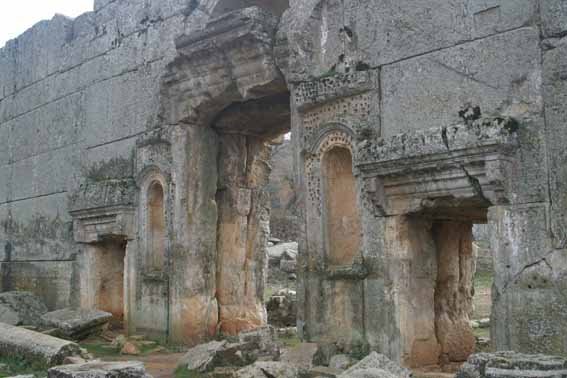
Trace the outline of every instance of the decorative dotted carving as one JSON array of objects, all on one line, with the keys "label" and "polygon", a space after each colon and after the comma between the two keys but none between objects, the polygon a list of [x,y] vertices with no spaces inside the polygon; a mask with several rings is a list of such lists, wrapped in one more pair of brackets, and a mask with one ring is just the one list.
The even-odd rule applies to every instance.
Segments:
[{"label": "decorative dotted carving", "polygon": [[303,118],[304,136],[304,142],[307,147],[314,143],[314,139],[322,125],[328,124],[342,117],[346,117],[361,120],[367,120],[371,114],[370,104],[372,93],[365,93],[359,95],[340,99],[331,103],[324,105],[318,107],[305,113]]}]

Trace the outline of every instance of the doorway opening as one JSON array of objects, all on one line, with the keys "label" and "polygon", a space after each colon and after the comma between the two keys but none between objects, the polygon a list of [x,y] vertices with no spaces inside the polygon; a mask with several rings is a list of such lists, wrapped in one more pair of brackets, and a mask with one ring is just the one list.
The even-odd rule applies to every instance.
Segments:
[{"label": "doorway opening", "polygon": [[126,248],[126,240],[119,238],[109,238],[101,242],[91,245],[94,250],[93,256],[94,292],[94,308],[111,313],[113,317],[111,321],[111,327],[115,329],[122,329],[124,324],[124,279]]},{"label": "doorway opening", "polygon": [[478,350],[478,330],[473,319],[476,304],[475,295],[477,288],[476,274],[477,258],[474,247],[473,225],[487,223],[487,204],[476,201],[469,203],[464,203],[454,199],[445,199],[434,203],[432,207],[421,213],[402,216],[398,221],[405,226],[397,228],[398,233],[397,237],[408,240],[402,243],[407,249],[408,278],[410,283],[405,295],[410,307],[405,312],[408,323],[405,340],[407,354],[404,358],[406,365],[417,369],[419,374],[429,373],[433,374],[454,373],[469,356]]}]

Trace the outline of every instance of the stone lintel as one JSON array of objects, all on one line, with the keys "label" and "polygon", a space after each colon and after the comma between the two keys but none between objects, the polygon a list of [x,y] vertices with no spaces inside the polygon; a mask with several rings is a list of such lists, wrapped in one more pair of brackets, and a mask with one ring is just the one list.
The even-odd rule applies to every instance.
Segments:
[{"label": "stone lintel", "polygon": [[73,211],[70,213],[73,218],[74,240],[78,243],[95,243],[111,238],[121,238],[131,240],[135,239],[135,224],[134,220],[135,214],[135,209],[131,206],[110,206],[112,207],[88,209]]},{"label": "stone lintel", "polygon": [[[512,163],[512,153],[517,144],[515,135],[516,125],[513,120],[501,118],[479,120],[468,124],[417,131],[397,135],[387,140],[379,140],[375,143],[368,143],[358,150],[356,167],[360,171],[365,182],[366,193],[377,210],[379,215],[393,215],[417,212],[436,207],[485,208],[491,205],[508,203],[506,187],[508,169]],[[474,213],[485,219],[485,213]],[[446,199],[455,199],[452,203]]]}]

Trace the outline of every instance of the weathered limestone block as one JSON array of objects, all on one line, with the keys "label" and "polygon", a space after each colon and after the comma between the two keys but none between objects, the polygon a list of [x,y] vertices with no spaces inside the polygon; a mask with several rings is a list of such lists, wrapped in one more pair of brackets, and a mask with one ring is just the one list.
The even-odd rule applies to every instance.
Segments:
[{"label": "weathered limestone block", "polygon": [[[4,316],[0,314],[0,322],[7,323],[13,325],[30,325],[37,326],[41,325],[41,319],[42,315],[48,312],[46,305],[37,297],[33,294],[28,292],[5,292],[0,294],[0,308],[4,308],[6,311]],[[12,314],[12,322],[6,321],[5,316],[9,316],[10,311]]]},{"label": "weathered limestone block", "polygon": [[[555,248],[563,248],[567,247],[567,201],[567,164],[567,153],[563,142],[567,137],[567,131],[564,127],[567,121],[567,110],[565,106],[567,99],[567,37],[559,40],[550,42],[550,49],[544,52],[543,58],[543,91],[545,107],[546,125],[546,145],[548,150],[551,205],[551,224]],[[545,4],[558,4],[558,1],[550,1]],[[567,13],[567,5],[563,2],[563,7]]]},{"label": "weathered limestone block", "polygon": [[78,364],[59,366],[49,369],[48,374],[48,378],[111,378],[115,377],[126,378],[151,378],[151,375],[147,374],[143,363],[138,361],[110,362],[95,361],[82,364]]},{"label": "weathered limestone block", "polygon": [[378,0],[365,1],[355,0],[340,1],[332,0],[321,3],[315,0],[292,2],[290,8],[284,14],[279,28],[277,53],[280,65],[289,81],[301,81],[327,74],[344,67],[354,70],[358,67],[376,67],[453,46],[463,42],[537,23],[537,4],[529,0],[497,0],[488,2],[476,0],[455,0],[447,1],[429,0],[420,2],[418,7],[412,0],[403,0],[386,5]]},{"label": "weathered limestone block", "polygon": [[540,4],[540,9],[543,29],[545,37],[563,37],[567,31],[567,3],[563,0],[546,0]]},{"label": "weathered limestone block", "polygon": [[299,375],[300,369],[283,362],[257,362],[236,372],[236,378],[264,378],[267,376],[282,378],[297,378]]},{"label": "weathered limestone block", "polygon": [[[267,185],[269,174],[269,147],[262,139],[231,135],[223,135],[221,145],[221,158],[220,187],[225,189],[220,191],[218,196],[219,210],[217,277],[217,297],[220,307],[221,331],[228,334],[237,334],[241,331],[255,328],[266,324],[267,318],[261,294],[264,289],[267,265],[266,247],[269,234],[269,196],[267,192]],[[247,157],[242,161],[241,156]]]},{"label": "weathered limestone block", "polygon": [[[273,92],[274,88],[283,87],[283,80],[273,60],[272,53],[272,41],[278,19],[255,6],[230,13],[209,22],[203,31],[180,37],[175,41],[179,55],[168,67],[169,72],[164,79],[164,89],[167,95],[163,104],[165,115],[169,123],[184,122],[209,124],[219,112],[232,103],[262,97]],[[188,99],[191,99],[190,106],[186,106]]]},{"label": "weathered limestone block", "polygon": [[112,314],[103,311],[80,309],[76,310],[70,309],[63,309],[44,314],[41,319],[45,327],[57,329],[61,336],[73,340],[81,340],[91,335],[102,331],[103,327],[111,320]]},{"label": "weathered limestone block", "polygon": [[404,131],[451,125],[463,122],[458,113],[467,106],[478,106],[483,115],[496,115],[509,116],[519,119],[540,114],[542,109],[540,86],[541,65],[540,64],[539,37],[535,29],[525,28],[519,30],[460,45],[456,47],[396,63],[384,68],[382,74],[384,95],[382,131],[385,138]]},{"label": "weathered limestone block", "polygon": [[394,378],[409,378],[413,375],[409,370],[401,367],[383,355],[372,351],[372,353],[340,375],[340,377],[357,377]]},{"label": "weathered limestone block", "polygon": [[469,314],[472,313],[472,301],[474,290],[475,261],[472,249],[472,223],[448,222],[434,223],[434,237],[437,249],[437,283],[435,291],[435,324],[437,337],[441,347],[441,361],[464,361],[475,351],[475,337],[470,326]]},{"label": "weathered limestone block", "polygon": [[493,308],[491,320],[491,337],[494,344],[499,350],[513,350],[524,353],[541,353],[559,355],[564,353],[563,343],[567,321],[564,310],[567,304],[562,294],[567,284],[565,277],[566,258],[563,250],[554,250],[546,226],[546,204],[533,204],[520,207],[492,207],[489,212],[489,222],[493,224],[490,243],[493,250],[495,278],[493,288]]},{"label": "weathered limestone block", "polygon": [[35,262],[18,261],[14,262],[0,262],[0,282],[1,290],[6,291],[27,291],[31,292],[40,298],[50,310],[70,306],[72,297],[73,271],[74,267],[72,261],[45,261]]},{"label": "weathered limestone block", "polygon": [[47,366],[54,366],[62,363],[66,357],[73,356],[81,356],[80,346],[72,342],[60,339],[40,333],[2,323],[0,323],[0,355],[5,356],[22,358],[33,363],[38,363]]},{"label": "weathered limestone block", "polygon": [[205,372],[210,370],[215,367],[214,365],[214,361],[218,353],[225,349],[227,343],[224,339],[223,341],[214,341],[191,348],[181,359],[178,363],[178,366],[182,366],[191,371]]},{"label": "weathered limestone block", "polygon": [[286,349],[282,354],[279,361],[289,364],[288,365],[294,366],[305,369],[309,369],[313,367],[313,361],[314,357],[318,350],[318,344],[314,343],[302,343],[290,348]]},{"label": "weathered limestone block", "polygon": [[512,377],[522,378],[535,377],[550,378],[564,376],[567,372],[567,360],[563,357],[544,355],[539,354],[535,355],[522,354],[515,352],[504,351],[493,353],[481,353],[472,355],[457,373],[456,378],[499,378]]}]

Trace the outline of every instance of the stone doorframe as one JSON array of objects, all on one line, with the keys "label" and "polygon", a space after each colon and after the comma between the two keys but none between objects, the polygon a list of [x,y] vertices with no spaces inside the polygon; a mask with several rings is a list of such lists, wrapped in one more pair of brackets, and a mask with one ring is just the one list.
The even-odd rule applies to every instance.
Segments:
[{"label": "stone doorframe", "polygon": [[[356,165],[364,191],[363,196],[374,217],[368,220],[370,226],[383,231],[365,239],[367,250],[382,248],[381,271],[385,292],[383,298],[365,297],[368,306],[387,306],[390,310],[388,315],[394,326],[383,324],[368,325],[366,338],[376,348],[386,351],[407,366],[420,366],[464,360],[474,351],[474,340],[468,321],[472,295],[472,274],[464,272],[469,282],[449,282],[465,270],[474,270],[471,248],[473,223],[490,223],[494,239],[505,240],[510,236],[503,227],[497,227],[501,221],[497,207],[510,204],[509,177],[513,162],[512,154],[517,146],[516,125],[512,119],[497,118],[480,120],[462,125],[410,132],[364,144],[356,153]],[[454,302],[438,297],[446,290],[455,291],[447,294],[454,297],[466,293],[461,301]],[[386,340],[394,340],[395,349]],[[451,232],[450,239],[441,234]],[[466,269],[458,265],[467,264]]]},{"label": "stone doorframe", "polygon": [[[80,297],[76,303],[83,308],[96,308],[99,279],[97,270],[98,266],[97,255],[105,248],[100,246],[106,244],[115,244],[120,249],[124,256],[109,256],[113,258],[123,259],[123,275],[122,292],[124,325],[127,330],[131,322],[133,299],[132,291],[133,269],[131,262],[131,256],[135,250],[136,229],[134,200],[136,196],[135,182],[129,178],[121,180],[110,180],[98,182],[86,182],[71,196],[70,213],[73,219],[74,240],[78,243],[79,251],[77,256],[76,269],[78,274],[79,292]],[[104,251],[113,254],[116,250],[112,249]]]}]

